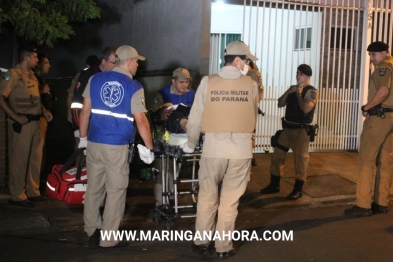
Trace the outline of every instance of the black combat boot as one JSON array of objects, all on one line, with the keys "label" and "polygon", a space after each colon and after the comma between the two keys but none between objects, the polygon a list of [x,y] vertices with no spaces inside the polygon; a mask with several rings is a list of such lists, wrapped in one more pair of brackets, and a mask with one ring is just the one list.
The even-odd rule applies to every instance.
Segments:
[{"label": "black combat boot", "polygon": [[299,180],[295,179],[294,189],[292,191],[286,198],[288,200],[296,200],[302,197],[302,189],[304,182],[304,181]]},{"label": "black combat boot", "polygon": [[193,252],[198,254],[203,258],[207,258],[211,256],[212,254],[212,252],[209,244],[207,244],[195,245],[193,241],[191,248],[192,247]]},{"label": "black combat boot", "polygon": [[276,176],[271,174],[271,179],[270,184],[266,187],[260,190],[260,193],[263,194],[269,194],[278,193],[280,190],[280,176]]},{"label": "black combat boot", "polygon": [[100,229],[96,229],[94,233],[90,236],[88,244],[88,247],[94,249],[99,247],[100,239],[100,234],[101,236]]}]

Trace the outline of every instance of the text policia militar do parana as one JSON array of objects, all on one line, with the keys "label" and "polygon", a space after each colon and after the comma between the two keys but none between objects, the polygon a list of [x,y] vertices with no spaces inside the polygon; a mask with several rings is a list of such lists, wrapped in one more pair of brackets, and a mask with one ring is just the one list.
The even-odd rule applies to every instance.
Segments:
[{"label": "text policia militar do parana", "polygon": [[215,90],[211,91],[211,101],[225,101],[230,102],[228,101],[243,102],[248,102],[248,91],[232,90]]}]

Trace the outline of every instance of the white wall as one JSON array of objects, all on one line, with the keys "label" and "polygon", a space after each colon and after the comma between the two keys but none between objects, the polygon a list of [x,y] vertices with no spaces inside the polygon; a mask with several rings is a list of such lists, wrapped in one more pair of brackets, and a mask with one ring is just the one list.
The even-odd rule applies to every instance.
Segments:
[{"label": "white wall", "polygon": [[243,10],[244,10],[243,6],[237,5],[220,4],[212,3],[211,14],[211,33],[233,33],[242,34],[243,28]]}]

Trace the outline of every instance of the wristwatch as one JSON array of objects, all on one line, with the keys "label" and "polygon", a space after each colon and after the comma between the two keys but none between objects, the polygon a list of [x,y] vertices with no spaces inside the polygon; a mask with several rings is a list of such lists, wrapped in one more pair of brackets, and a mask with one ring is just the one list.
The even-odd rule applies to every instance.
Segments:
[{"label": "wristwatch", "polygon": [[363,112],[367,112],[367,110],[365,110],[365,106],[364,104],[361,108],[362,113]]}]

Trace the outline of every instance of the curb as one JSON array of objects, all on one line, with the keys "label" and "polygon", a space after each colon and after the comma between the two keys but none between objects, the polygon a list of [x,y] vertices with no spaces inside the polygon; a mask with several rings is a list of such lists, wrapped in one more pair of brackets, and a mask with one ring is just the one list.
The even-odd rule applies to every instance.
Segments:
[{"label": "curb", "polygon": [[295,201],[286,200],[286,197],[281,197],[267,198],[263,196],[258,197],[246,203],[239,203],[239,211],[249,209],[262,209],[268,211],[287,209],[311,208],[323,206],[340,205],[350,205],[355,203],[356,197],[355,193],[350,195],[341,195],[333,196],[318,198],[313,198],[306,196],[304,200],[300,199]]}]

